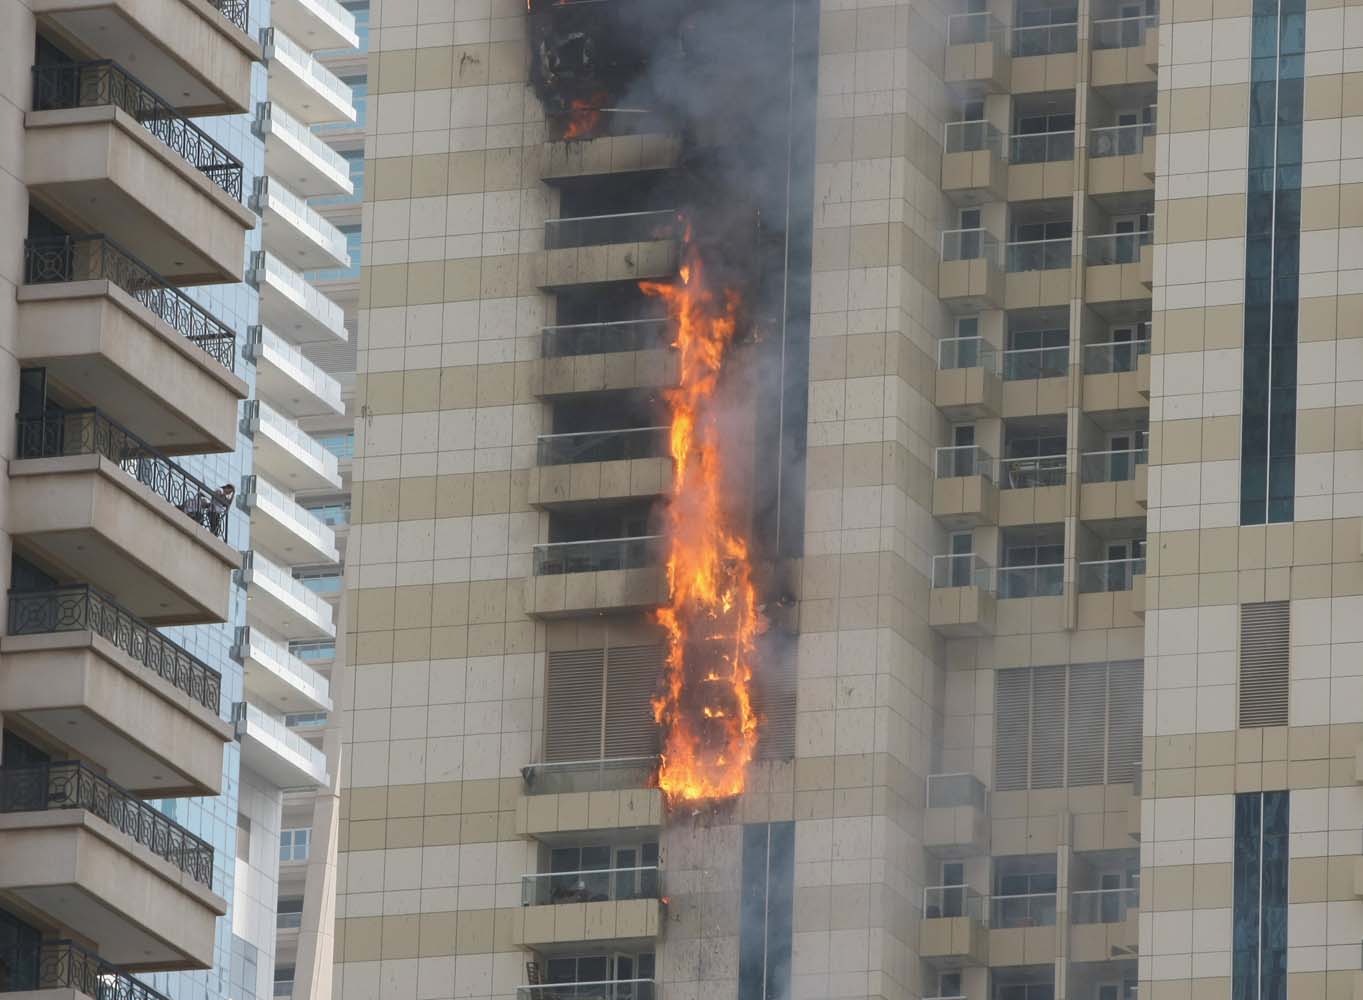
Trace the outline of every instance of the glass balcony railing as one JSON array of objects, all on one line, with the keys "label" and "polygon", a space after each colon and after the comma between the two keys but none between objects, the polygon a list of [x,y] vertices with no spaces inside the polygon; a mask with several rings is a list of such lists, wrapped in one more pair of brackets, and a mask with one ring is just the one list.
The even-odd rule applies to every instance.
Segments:
[{"label": "glass balcony railing", "polygon": [[944,149],[947,153],[970,152],[988,150],[1001,157],[1003,150],[1003,135],[992,123],[985,120],[965,121],[949,122],[944,125]]},{"label": "glass balcony railing", "polygon": [[981,809],[985,808],[986,790],[982,782],[971,773],[945,773],[930,775],[927,780],[927,808],[948,808],[971,806]]},{"label": "glass balcony railing", "polygon": [[1148,464],[1148,448],[1085,452],[1081,457],[1081,481],[1087,483],[1127,482],[1135,479],[1138,467]]},{"label": "glass balcony railing", "polygon": [[1139,356],[1150,354],[1151,344],[1148,336],[1134,340],[1110,341],[1085,345],[1084,370],[1086,374],[1106,374],[1136,371]]},{"label": "glass balcony railing", "polygon": [[538,544],[533,547],[533,571],[536,576],[643,568],[660,564],[663,552],[663,536],[654,535],[609,539]]},{"label": "glass balcony railing", "polygon": [[973,553],[934,555],[932,565],[932,585],[933,589],[968,587],[975,587],[987,591],[992,589],[993,568],[987,564],[978,556]]},{"label": "glass balcony railing", "polygon": [[352,431],[317,436],[316,440],[324,449],[340,460],[348,460],[354,458],[355,448],[355,435]]},{"label": "glass balcony railing", "polygon": [[1060,24],[1051,24],[1013,27],[1012,55],[1019,57],[1071,53],[1077,51],[1077,21]]},{"label": "glass balcony railing", "polygon": [[312,619],[326,629],[331,629],[333,612],[330,604],[305,586],[288,571],[275,564],[254,550],[243,553],[243,570],[265,581],[294,601],[302,605],[310,612]]},{"label": "glass balcony railing", "polygon": [[237,645],[253,659],[265,665],[277,674],[288,677],[294,684],[304,689],[316,701],[325,703],[329,701],[329,680],[311,668],[286,645],[275,641],[256,629],[243,625],[237,629]]},{"label": "glass balcony railing", "polygon": [[1000,567],[997,574],[998,584],[998,598],[1003,599],[1013,599],[1052,596],[1060,596],[1063,592],[1063,563],[1052,564],[1018,565]]},{"label": "glass balcony railing", "polygon": [[1126,920],[1128,913],[1139,908],[1139,890],[1136,886],[1120,888],[1072,891],[1071,896],[1070,918],[1071,924],[1102,924],[1119,923]]},{"label": "glass balcony railing", "polygon": [[547,358],[665,349],[670,346],[674,335],[671,321],[665,318],[646,318],[609,322],[572,324],[543,327],[542,332],[541,354]]},{"label": "glass balcony railing", "polygon": [[271,133],[278,135],[290,145],[323,164],[334,176],[349,179],[350,172],[346,159],[311,132],[308,127],[291,116],[282,106],[272,102],[264,102],[259,105],[255,128],[262,136]]},{"label": "glass balcony railing", "polygon": [[258,284],[262,274],[267,282],[275,284],[291,298],[295,304],[343,338],[347,336],[344,323],[344,309],[320,292],[298,272],[283,263],[276,255],[263,251],[252,253],[251,269],[255,274],[252,279]]},{"label": "glass balcony railing", "polygon": [[303,354],[302,350],[279,337],[267,328],[255,325],[248,332],[248,344],[256,359],[267,359],[314,395],[338,411],[344,408],[342,387],[339,382]]},{"label": "glass balcony railing", "polygon": [[1062,237],[1035,241],[1020,241],[1007,243],[1007,269],[1009,273],[1061,269],[1071,267],[1072,243],[1071,237]]},{"label": "glass balcony railing", "polygon": [[655,1000],[655,981],[646,979],[632,979],[589,982],[531,985],[523,985],[516,988],[516,1000]]},{"label": "glass balcony railing", "polygon": [[351,90],[340,79],[285,33],[276,27],[268,27],[263,30],[261,40],[262,48],[273,52],[272,58],[277,58],[288,64],[291,71],[340,106],[351,110],[353,102]]},{"label": "glass balcony railing", "polygon": [[1002,373],[1006,381],[1024,381],[1067,376],[1069,363],[1069,348],[1067,343],[1053,346],[1034,348],[1014,348],[1004,351]]},{"label": "glass balcony railing", "polygon": [[244,722],[247,731],[253,731],[257,738],[263,735],[281,746],[304,764],[310,772],[320,778],[327,774],[327,761],[325,753],[288,728],[284,722],[264,712],[249,702],[240,702],[235,705],[234,721],[238,726],[238,738],[242,735],[241,727]]},{"label": "glass balcony railing", "polygon": [[1057,894],[1053,891],[1048,892],[1008,895],[996,895],[992,897],[990,927],[996,929],[1054,926],[1056,922]]},{"label": "glass balcony railing", "polygon": [[938,447],[935,451],[935,474],[937,479],[944,479],[980,476],[992,481],[993,477],[994,460],[981,446],[972,445]]},{"label": "glass balcony railing", "polygon": [[664,456],[668,454],[670,426],[652,427],[542,435],[537,438],[537,464],[543,466],[638,459]]},{"label": "glass balcony railing", "polygon": [[640,899],[656,899],[659,895],[659,870],[657,866],[636,867],[530,874],[521,876],[521,897],[523,906],[612,901]]},{"label": "glass balcony railing", "polygon": [[343,501],[338,502],[306,506],[303,509],[309,512],[322,523],[330,527],[346,526],[350,523],[351,511],[351,503]]},{"label": "glass balcony railing", "polygon": [[1006,39],[1006,29],[1002,22],[992,14],[986,11],[948,14],[947,23],[947,41],[949,45],[973,44]]},{"label": "glass balcony railing", "polygon": [[1136,16],[1099,19],[1093,20],[1090,25],[1092,47],[1097,50],[1122,49],[1138,47],[1143,45],[1146,33],[1158,29],[1158,15],[1140,15]]},{"label": "glass balcony railing", "polygon": [[1013,134],[1009,141],[1009,159],[1012,164],[1024,164],[1071,161],[1074,157],[1075,135],[1074,130],[1034,133]]},{"label": "glass balcony railing", "polygon": [[545,249],[557,249],[679,239],[682,229],[681,218],[675,209],[660,210],[553,219],[545,222]]},{"label": "glass balcony railing", "polygon": [[305,641],[291,642],[288,647],[290,653],[305,663],[326,663],[335,660],[335,640],[321,640],[319,641]]},{"label": "glass balcony railing", "polygon": [[943,231],[941,239],[941,258],[943,262],[950,261],[985,259],[997,264],[999,244],[995,237],[983,228],[969,228]]},{"label": "glass balcony railing", "polygon": [[278,912],[276,919],[276,927],[280,930],[296,930],[301,928],[301,920],[302,914],[299,910],[292,912]]},{"label": "glass balcony railing", "polygon": [[533,763],[520,768],[527,794],[554,794],[614,790],[645,787],[653,783],[660,759],[655,755]]},{"label": "glass balcony railing", "polygon": [[922,915],[924,919],[944,919],[967,917],[980,921],[985,920],[985,898],[967,885],[926,886],[923,890]]},{"label": "glass balcony railing", "polygon": [[267,176],[255,178],[253,200],[257,211],[262,211],[267,205],[288,218],[295,227],[334,258],[349,262],[346,237],[338,228],[314,209],[304,200],[275,179]]},{"label": "glass balcony railing", "polygon": [[335,553],[335,533],[311,512],[299,505],[295,499],[262,477],[254,475],[245,478],[243,485],[248,497],[254,496],[256,505],[265,507],[273,518],[286,525],[298,536],[304,538],[317,549]]},{"label": "glass balcony railing", "polygon": [[1063,486],[1066,479],[1066,456],[1062,454],[1016,458],[1005,458],[1000,460],[999,485],[1001,489],[1019,489],[1040,487]]},{"label": "glass balcony railing", "polygon": [[940,370],[982,368],[988,371],[997,371],[997,353],[992,345],[979,336],[967,337],[944,338],[938,342],[938,365]]},{"label": "glass balcony railing", "polygon": [[1119,264],[1134,264],[1140,261],[1142,247],[1151,244],[1153,235],[1149,230],[1137,232],[1104,234],[1089,236],[1086,241],[1086,263],[1091,266],[1101,266]]},{"label": "glass balcony railing", "polygon": [[1143,150],[1146,139],[1156,133],[1154,123],[1135,123],[1124,125],[1098,127],[1090,130],[1088,147],[1089,157],[1100,158],[1141,154]]},{"label": "glass balcony railing", "polygon": [[338,474],[336,457],[316,439],[306,432],[299,424],[279,413],[260,400],[248,400],[244,409],[248,422],[254,420],[273,437],[284,444],[328,478],[335,478]]},{"label": "glass balcony railing", "polygon": [[1140,557],[1121,559],[1080,562],[1078,566],[1078,580],[1080,593],[1119,592],[1133,590],[1135,577],[1145,574],[1145,557]]}]

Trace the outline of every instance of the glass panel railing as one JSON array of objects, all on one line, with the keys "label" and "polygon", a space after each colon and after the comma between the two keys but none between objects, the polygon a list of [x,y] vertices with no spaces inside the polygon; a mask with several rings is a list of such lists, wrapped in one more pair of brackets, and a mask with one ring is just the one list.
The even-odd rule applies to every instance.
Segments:
[{"label": "glass panel railing", "polygon": [[338,501],[334,502],[310,505],[303,507],[322,523],[330,527],[344,526],[350,524],[351,504],[347,501]]},{"label": "glass panel railing", "polygon": [[288,571],[270,561],[254,550],[250,550],[243,554],[243,570],[265,580],[310,611],[315,621],[322,622],[327,629],[331,628],[333,612],[330,604],[307,588]]},{"label": "glass panel railing", "polygon": [[343,410],[343,391],[339,382],[311,360],[305,356],[301,349],[287,342],[267,328],[255,325],[248,332],[248,343],[257,359],[266,358],[276,367],[286,371],[288,375],[314,395],[328,403],[334,409]]},{"label": "glass panel railing", "polygon": [[541,466],[638,459],[668,455],[670,427],[664,426],[542,435],[537,438],[537,464]]},{"label": "glass panel railing", "polygon": [[1109,889],[1079,890],[1071,892],[1070,922],[1074,924],[1102,924],[1119,923],[1125,921],[1129,912],[1139,909],[1139,890],[1136,886]]},{"label": "glass panel railing", "polygon": [[1064,454],[1000,459],[999,485],[1001,489],[1018,489],[1040,487],[1063,486],[1065,482],[1067,462]]},{"label": "glass panel railing", "polygon": [[1056,922],[1057,894],[1053,891],[1049,892],[1009,895],[994,895],[991,900],[991,929],[997,929],[1048,926],[1054,926]]},{"label": "glass panel railing", "polygon": [[938,479],[960,478],[978,475],[992,481],[993,477],[993,458],[981,447],[974,445],[938,447],[935,451],[935,474]]},{"label": "glass panel railing", "polygon": [[1014,164],[1021,164],[1070,161],[1074,158],[1075,133],[1072,130],[1038,133],[1013,134],[1009,141],[1009,161]]},{"label": "glass panel railing", "polygon": [[245,722],[248,728],[275,741],[302,760],[314,774],[323,775],[327,772],[326,754],[302,737],[288,729],[284,721],[274,718],[248,702],[239,702],[235,707],[234,722]]},{"label": "glass panel railing", "polygon": [[1002,157],[1003,145],[1003,137],[1000,131],[991,123],[985,120],[948,122],[944,126],[944,149],[946,153],[969,152],[988,150]]},{"label": "glass panel railing", "polygon": [[290,218],[294,226],[303,232],[336,260],[349,261],[346,236],[334,225],[314,209],[304,200],[274,178],[265,176],[254,179],[254,205],[261,212],[267,205]]},{"label": "glass panel railing", "polygon": [[349,180],[350,172],[346,159],[314,134],[311,130],[288,113],[283,107],[272,102],[263,102],[259,106],[255,129],[263,135],[268,132],[276,134],[322,163],[335,175]]},{"label": "glass panel railing", "polygon": [[1111,341],[1085,345],[1084,370],[1086,374],[1104,374],[1136,371],[1139,356],[1150,354],[1151,346],[1149,337],[1135,340]]},{"label": "glass panel railing", "polygon": [[968,917],[982,922],[985,914],[984,897],[967,885],[925,886],[923,890],[922,915],[924,919],[944,919]]},{"label": "glass panel railing", "polygon": [[655,755],[534,763],[520,768],[527,794],[554,794],[641,788],[653,784],[660,759]]},{"label": "glass panel railing", "polygon": [[337,457],[308,433],[296,422],[279,413],[260,400],[249,400],[244,409],[248,422],[254,420],[273,437],[281,442],[329,478],[335,478],[338,474]]},{"label": "glass panel railing", "polygon": [[1070,237],[1063,237],[1043,240],[1012,242],[1007,245],[1007,271],[1012,272],[1020,272],[1061,269],[1071,267],[1072,241]]},{"label": "glass panel railing", "polygon": [[1080,562],[1078,566],[1078,578],[1080,593],[1095,593],[1128,591],[1133,589],[1135,577],[1145,574],[1145,557],[1136,557],[1123,559]]},{"label": "glass panel railing", "polygon": [[975,775],[968,773],[946,773],[930,775],[927,780],[927,808],[948,808],[964,806],[972,806],[983,809],[986,801],[986,790],[984,785]]},{"label": "glass panel railing", "polygon": [[288,646],[271,639],[257,629],[244,626],[237,629],[237,646],[251,658],[266,665],[269,669],[279,674],[288,676],[294,683],[310,693],[315,700],[325,702],[329,699],[329,680],[291,652]]},{"label": "glass panel railing", "polygon": [[1088,483],[1124,482],[1136,479],[1137,467],[1148,464],[1148,448],[1085,452],[1081,457],[1081,482]]},{"label": "glass panel railing", "polygon": [[245,478],[243,485],[248,498],[254,496],[256,504],[263,504],[272,516],[299,536],[306,539],[317,549],[331,551],[336,548],[334,532],[312,513],[297,503],[293,496],[284,492],[259,475],[253,475]]},{"label": "glass panel railing", "polygon": [[1096,19],[1091,22],[1091,37],[1092,47],[1096,50],[1122,49],[1142,46],[1147,32],[1157,30],[1158,24],[1158,15],[1139,15],[1128,17]]},{"label": "glass panel railing", "polygon": [[554,219],[545,221],[545,249],[555,249],[679,239],[682,229],[681,217],[674,209]]},{"label": "glass panel railing", "polygon": [[621,538],[538,544],[533,547],[533,575],[551,575],[631,569],[659,565],[663,554],[663,536],[654,535]]},{"label": "glass panel railing", "polygon": [[972,44],[1006,39],[1006,30],[1002,22],[992,14],[986,11],[948,14],[947,23],[947,41],[949,45]]},{"label": "glass panel railing", "polygon": [[350,89],[337,76],[317,60],[306,50],[276,26],[263,29],[261,41],[263,49],[272,49],[274,56],[289,64],[292,71],[336,103],[347,108],[353,108],[353,96]]},{"label": "glass panel railing", "polygon": [[995,237],[983,228],[972,228],[943,231],[941,239],[941,260],[948,261],[985,259],[997,264],[999,244]]},{"label": "glass panel railing", "polygon": [[938,365],[941,370],[980,368],[990,371],[997,371],[998,359],[994,347],[981,336],[945,338],[938,342]]},{"label": "glass panel railing", "polygon": [[655,981],[645,979],[633,979],[590,982],[525,985],[516,987],[516,1000],[655,1000]]},{"label": "glass panel railing", "polygon": [[529,874],[521,876],[521,900],[523,906],[612,901],[659,898],[660,888],[658,866],[633,867]]},{"label": "glass panel railing", "polygon": [[671,320],[664,318],[646,318],[608,322],[558,325],[542,328],[541,354],[548,358],[665,349],[672,343],[674,334]]},{"label": "glass panel railing", "polygon": [[1010,381],[1022,381],[1064,377],[1068,374],[1069,358],[1069,347],[1066,343],[1054,346],[1034,348],[1014,348],[1005,351],[1003,355],[1002,374],[1004,379]]},{"label": "glass panel railing", "polygon": [[289,267],[274,255],[264,251],[257,251],[252,254],[251,271],[264,273],[268,279],[282,286],[293,300],[308,313],[336,332],[339,337],[346,338],[343,308],[320,292],[298,272]]},{"label": "glass panel railing", "polygon": [[1077,22],[1071,22],[1062,24],[1053,24],[1013,27],[1012,55],[1020,57],[1069,53],[1077,51]]},{"label": "glass panel railing", "polygon": [[1089,157],[1100,158],[1140,154],[1143,150],[1146,138],[1155,134],[1154,124],[1135,123],[1124,125],[1098,127],[1090,130],[1088,147]]},{"label": "glass panel railing", "polygon": [[1063,563],[1050,564],[1000,567],[998,571],[998,598],[1007,599],[1058,596],[1063,593]]},{"label": "glass panel railing", "polygon": [[976,587],[986,591],[991,589],[993,569],[974,553],[934,555],[932,565],[932,585],[933,589],[967,587]]},{"label": "glass panel railing", "polygon": [[1141,256],[1141,248],[1152,243],[1152,234],[1149,230],[1137,232],[1104,234],[1089,236],[1086,241],[1086,263],[1091,266],[1139,263]]}]

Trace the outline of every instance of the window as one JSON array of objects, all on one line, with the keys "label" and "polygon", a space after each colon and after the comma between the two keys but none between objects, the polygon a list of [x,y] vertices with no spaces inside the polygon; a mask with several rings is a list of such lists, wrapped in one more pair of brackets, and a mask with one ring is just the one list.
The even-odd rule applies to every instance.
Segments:
[{"label": "window", "polygon": [[740,882],[738,1000],[762,1000],[790,995],[792,983],[794,866],[794,822],[777,822],[769,824],[755,823],[743,826]]},{"label": "window", "polygon": [[297,929],[301,927],[301,918],[303,907],[303,896],[282,896],[278,898],[277,913],[277,929]]},{"label": "window", "polygon": [[1241,793],[1236,796],[1234,818],[1232,1000],[1287,1000],[1287,883],[1289,856],[1289,792],[1283,791]]},{"label": "window", "polygon": [[281,830],[279,859],[281,863],[302,862],[308,860],[310,845],[310,828],[293,828]]},{"label": "window", "polygon": [[1290,637],[1290,609],[1287,601],[1241,605],[1240,613],[1239,688],[1239,724],[1241,728],[1268,726],[1287,726],[1288,720]]},{"label": "window", "polygon": [[550,853],[550,878],[538,880],[545,883],[539,890],[548,896],[537,903],[587,902],[656,898],[659,892],[658,871],[659,851],[657,842],[647,842],[642,844],[573,846],[553,848]]}]

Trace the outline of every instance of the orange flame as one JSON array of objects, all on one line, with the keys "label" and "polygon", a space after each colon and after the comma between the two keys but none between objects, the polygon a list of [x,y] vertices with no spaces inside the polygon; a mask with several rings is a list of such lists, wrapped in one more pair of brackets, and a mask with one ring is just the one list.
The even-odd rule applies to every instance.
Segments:
[{"label": "orange flame", "polygon": [[664,730],[659,785],[670,803],[731,798],[742,792],[757,740],[757,721],[750,694],[755,641],[765,624],[758,608],[746,541],[734,531],[723,494],[726,465],[725,436],[718,419],[716,400],[726,359],[737,332],[739,295],[730,288],[717,293],[704,282],[702,262],[687,224],[679,284],[641,282],[642,292],[662,299],[675,325],[680,374],[678,387],[665,394],[672,415],[670,446],[675,475],[666,517],[668,602],[656,615],[666,634],[667,651],[662,691],[653,701],[654,717]]},{"label": "orange flame", "polygon": [[576,98],[569,101],[568,122],[561,136],[561,140],[573,140],[592,136],[598,129],[602,118],[604,105],[610,95],[601,91],[588,98]]}]

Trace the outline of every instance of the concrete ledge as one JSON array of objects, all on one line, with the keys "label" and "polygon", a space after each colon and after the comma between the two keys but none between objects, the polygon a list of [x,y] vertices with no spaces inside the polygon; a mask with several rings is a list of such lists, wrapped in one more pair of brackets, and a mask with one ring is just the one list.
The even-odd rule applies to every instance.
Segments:
[{"label": "concrete ledge", "polygon": [[656,939],[660,933],[662,904],[656,899],[625,900],[531,906],[525,907],[519,927],[513,930],[513,943],[525,947],[539,948],[582,943],[600,944],[610,942],[620,946],[625,942],[642,942]]},{"label": "concrete ledge", "polygon": [[596,830],[659,828],[663,820],[662,792],[655,788],[634,788],[603,791],[524,795],[516,801],[516,833],[521,836],[544,837],[548,835]]}]

